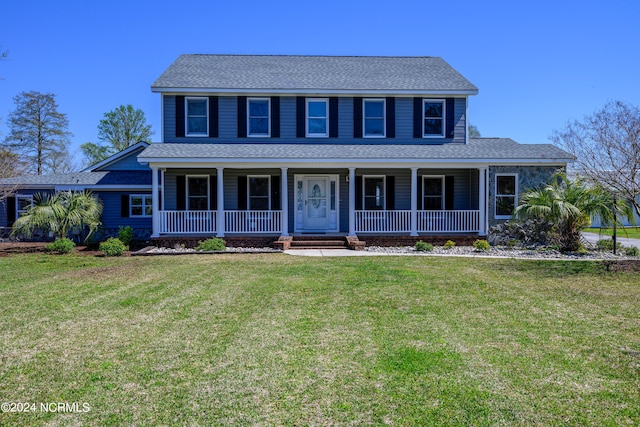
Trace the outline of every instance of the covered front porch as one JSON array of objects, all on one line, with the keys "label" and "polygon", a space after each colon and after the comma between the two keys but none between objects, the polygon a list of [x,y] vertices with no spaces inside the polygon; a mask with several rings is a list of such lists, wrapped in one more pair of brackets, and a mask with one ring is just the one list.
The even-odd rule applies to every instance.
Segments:
[{"label": "covered front porch", "polygon": [[413,165],[409,167],[384,167],[368,164],[346,167],[309,167],[305,165],[281,166],[250,164],[220,166],[209,164],[188,167],[168,165],[161,167],[151,164],[153,175],[153,237],[168,236],[208,236],[266,235],[281,236],[313,234],[334,234],[351,236],[384,235],[422,236],[459,233],[485,235],[487,229],[486,206],[487,167],[433,167]]}]

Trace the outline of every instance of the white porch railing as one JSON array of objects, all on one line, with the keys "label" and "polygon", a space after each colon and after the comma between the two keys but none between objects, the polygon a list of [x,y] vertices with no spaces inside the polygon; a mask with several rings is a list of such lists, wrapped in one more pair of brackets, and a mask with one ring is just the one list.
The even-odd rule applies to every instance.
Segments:
[{"label": "white porch railing", "polygon": [[478,232],[480,229],[480,210],[439,210],[437,211],[417,211],[418,218],[417,224],[418,232]]},{"label": "white porch railing", "polygon": [[411,232],[411,210],[357,210],[355,213],[355,232]]},{"label": "white porch railing", "polygon": [[230,211],[228,210],[224,212],[225,218],[225,233],[281,233],[281,221],[282,213],[280,210],[274,211],[238,211],[240,210]]},{"label": "white porch railing", "polygon": [[159,226],[159,233],[166,234],[203,234],[216,232],[216,211],[166,211],[160,211]]}]

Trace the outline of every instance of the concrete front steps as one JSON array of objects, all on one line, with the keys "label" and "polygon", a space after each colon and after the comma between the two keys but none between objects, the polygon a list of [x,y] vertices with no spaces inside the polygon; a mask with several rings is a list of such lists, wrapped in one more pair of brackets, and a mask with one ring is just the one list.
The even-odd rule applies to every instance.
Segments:
[{"label": "concrete front steps", "polygon": [[297,235],[295,236],[282,236],[272,245],[276,248],[284,250],[293,249],[321,249],[325,250],[336,249],[347,249],[360,250],[364,248],[365,242],[360,240],[354,236],[340,236],[318,235]]}]

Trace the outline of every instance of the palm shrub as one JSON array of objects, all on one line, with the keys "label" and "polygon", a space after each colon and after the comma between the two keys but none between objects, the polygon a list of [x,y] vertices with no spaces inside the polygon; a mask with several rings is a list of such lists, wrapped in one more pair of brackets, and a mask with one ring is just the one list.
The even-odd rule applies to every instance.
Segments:
[{"label": "palm shrub", "polygon": [[89,238],[101,224],[102,204],[90,191],[68,191],[49,194],[35,194],[33,203],[27,211],[14,222],[11,235],[23,235],[30,238],[37,230],[51,231],[61,238],[66,237],[71,229],[75,227],[82,229],[87,227],[89,231],[85,240]]},{"label": "palm shrub", "polygon": [[563,172],[553,175],[551,182],[543,188],[532,189],[521,195],[520,204],[514,211],[514,215],[520,219],[535,218],[541,218],[554,224],[553,229],[560,251],[576,251],[580,249],[580,232],[589,226],[591,215],[596,214],[605,222],[610,223],[613,219],[612,207],[619,212],[625,212],[624,201],[617,201],[615,208],[612,195],[601,187],[596,185],[588,185],[582,180],[569,180]]}]

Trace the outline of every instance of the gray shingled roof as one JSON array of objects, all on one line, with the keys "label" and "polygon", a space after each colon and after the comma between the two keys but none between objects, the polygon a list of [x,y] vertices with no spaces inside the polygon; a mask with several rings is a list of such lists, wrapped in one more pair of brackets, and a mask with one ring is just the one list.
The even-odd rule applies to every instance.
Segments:
[{"label": "gray shingled roof", "polygon": [[61,174],[41,175],[30,175],[0,180],[0,185],[43,186],[83,186],[146,185],[151,185],[151,170],[147,171],[112,171],[90,172],[77,172]]},{"label": "gray shingled roof", "polygon": [[433,160],[460,161],[520,161],[525,160],[555,162],[567,162],[573,160],[570,154],[550,144],[520,144],[508,138],[480,138],[470,139],[469,144],[443,144],[439,145],[413,144],[275,144],[268,143],[256,144],[202,144],[158,143],[150,145],[137,157],[141,161],[187,160],[220,161],[274,161],[285,160],[310,162],[337,161],[370,161],[374,160],[399,161],[409,161],[413,160],[417,162]]},{"label": "gray shingled roof", "polygon": [[191,54],[180,56],[152,85],[152,91],[177,89],[248,90],[292,90],[311,91],[316,90],[341,92],[346,91],[422,92],[426,91],[476,94],[478,89],[440,57],[385,57],[254,55],[216,55]]}]

